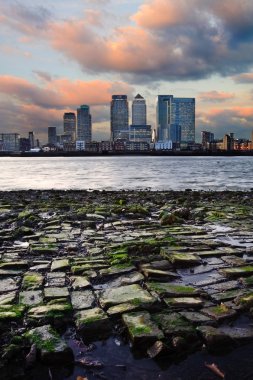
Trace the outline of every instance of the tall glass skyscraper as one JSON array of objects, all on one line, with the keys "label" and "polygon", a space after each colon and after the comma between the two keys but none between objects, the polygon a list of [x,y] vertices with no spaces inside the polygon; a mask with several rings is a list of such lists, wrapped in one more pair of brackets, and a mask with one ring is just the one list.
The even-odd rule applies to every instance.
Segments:
[{"label": "tall glass skyscraper", "polygon": [[146,125],[147,121],[146,114],[146,103],[144,98],[139,94],[137,94],[132,103],[132,125]]},{"label": "tall glass skyscraper", "polygon": [[76,139],[79,141],[83,141],[86,143],[91,142],[92,136],[92,124],[89,106],[87,105],[81,105],[77,110],[77,135]]},{"label": "tall glass skyscraper", "polygon": [[76,139],[76,117],[75,113],[71,112],[65,112],[63,118],[63,123],[64,135],[70,135],[71,137],[72,142],[74,142]]},{"label": "tall glass skyscraper", "polygon": [[[157,136],[159,141],[163,141],[172,140],[175,139],[175,134],[177,138],[181,132],[181,141],[186,143],[195,141],[195,98],[174,98],[173,95],[159,95],[157,103]],[[175,130],[178,128],[178,131]]]},{"label": "tall glass skyscraper", "polygon": [[129,137],[129,113],[128,106],[127,95],[114,95],[112,96],[111,107],[111,137],[112,141],[114,141],[120,138],[128,139]]}]

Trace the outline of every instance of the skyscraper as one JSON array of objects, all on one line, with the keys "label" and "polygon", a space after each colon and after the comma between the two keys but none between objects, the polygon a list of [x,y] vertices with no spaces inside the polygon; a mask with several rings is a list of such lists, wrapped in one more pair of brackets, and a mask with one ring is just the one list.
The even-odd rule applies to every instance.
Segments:
[{"label": "skyscraper", "polygon": [[34,132],[32,131],[30,132],[29,132],[28,136],[30,143],[30,149],[33,149],[35,146],[34,140],[35,142]]},{"label": "skyscraper", "polygon": [[79,141],[83,141],[86,143],[91,142],[92,136],[92,124],[89,106],[87,105],[81,105],[77,110],[77,135],[76,140]]},{"label": "skyscraper", "polygon": [[147,121],[146,114],[146,103],[144,98],[139,94],[137,94],[132,103],[132,125],[146,125]]},{"label": "skyscraper", "polygon": [[111,139],[114,141],[120,138],[128,139],[129,137],[129,124],[128,126],[129,114],[127,96],[128,95],[114,95],[112,96],[111,107]]},{"label": "skyscraper", "polygon": [[70,135],[71,137],[72,142],[74,142],[76,139],[76,117],[75,113],[71,112],[65,112],[63,118],[63,125],[64,135]]},{"label": "skyscraper", "polygon": [[[172,135],[176,136],[175,135],[175,128],[181,128],[181,141],[186,143],[195,141],[195,98],[174,98],[173,95],[159,95],[157,103],[157,124],[158,140],[161,141],[172,140]],[[173,126],[174,131],[172,134],[172,127]],[[177,136],[179,132],[178,130]]]},{"label": "skyscraper", "polygon": [[57,143],[57,134],[56,127],[48,127],[48,143],[54,145],[58,144]]}]

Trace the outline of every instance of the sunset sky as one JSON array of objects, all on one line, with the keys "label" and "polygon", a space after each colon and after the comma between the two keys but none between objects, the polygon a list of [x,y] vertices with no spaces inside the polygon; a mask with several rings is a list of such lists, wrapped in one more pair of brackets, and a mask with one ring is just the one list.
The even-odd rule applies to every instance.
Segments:
[{"label": "sunset sky", "polygon": [[74,111],[81,104],[90,104],[93,121],[93,140],[109,139],[110,101],[112,94],[127,94],[130,102],[138,92],[146,98],[148,110],[148,122],[155,128],[155,104],[157,94],[171,94],[177,97],[196,97],[196,136],[198,140],[202,129],[214,132],[216,138],[222,137],[225,132],[235,132],[236,137],[250,138],[253,123],[253,0],[77,0],[73,1],[67,0],[0,0],[0,132],[19,132],[23,137],[32,129],[42,142],[47,142],[47,126],[62,127],[63,112]]}]

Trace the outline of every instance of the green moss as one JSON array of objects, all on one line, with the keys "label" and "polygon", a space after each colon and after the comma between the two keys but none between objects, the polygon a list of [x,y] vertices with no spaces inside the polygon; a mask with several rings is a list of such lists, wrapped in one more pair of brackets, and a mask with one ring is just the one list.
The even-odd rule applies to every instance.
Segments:
[{"label": "green moss", "polygon": [[140,326],[134,326],[129,329],[130,332],[132,336],[148,334],[151,333],[152,329],[150,327],[146,326],[138,325]]},{"label": "green moss", "polygon": [[18,214],[18,219],[21,219],[29,217],[33,214],[33,211],[31,210],[25,210],[21,212]]},{"label": "green moss", "polygon": [[24,290],[27,289],[33,289],[37,288],[42,284],[43,278],[40,274],[36,273],[28,273],[24,275],[23,280],[22,287]]},{"label": "green moss", "polygon": [[138,306],[142,305],[142,301],[138,298],[135,298],[131,300],[130,303],[134,305],[134,306]]},{"label": "green moss", "polygon": [[28,333],[24,335],[35,344],[38,349],[49,352],[54,352],[59,339],[55,332],[51,329],[50,330],[50,334],[52,334],[52,337],[49,339],[42,339],[41,335],[38,333],[33,332],[32,334]]},{"label": "green moss", "polygon": [[217,315],[221,315],[226,314],[229,310],[229,309],[226,305],[222,304],[211,308],[212,312],[213,312]]},{"label": "green moss", "polygon": [[109,260],[111,261],[109,261],[111,265],[123,264],[124,263],[129,262],[129,258],[128,254],[123,253],[121,254],[117,254],[113,255],[113,257]]},{"label": "green moss", "polygon": [[25,309],[26,308],[22,305],[0,305],[0,320],[19,319],[22,317]]},{"label": "green moss", "polygon": [[101,316],[99,315],[96,316],[88,317],[80,321],[81,322],[87,324],[91,324],[99,320],[101,320]]}]

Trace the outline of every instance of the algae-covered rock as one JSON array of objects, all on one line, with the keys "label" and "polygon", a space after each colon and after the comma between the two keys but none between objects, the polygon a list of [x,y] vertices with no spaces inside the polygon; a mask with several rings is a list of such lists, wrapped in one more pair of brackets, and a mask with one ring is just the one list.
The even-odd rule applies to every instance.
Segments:
[{"label": "algae-covered rock", "polygon": [[42,362],[49,364],[55,364],[59,363],[61,364],[65,362],[72,362],[74,357],[73,358],[73,353],[70,347],[68,347],[66,343],[54,329],[49,325],[45,325],[43,326],[34,328],[28,331],[25,335],[26,338],[28,338],[31,344],[35,344],[37,348],[40,352]]},{"label": "algae-covered rock", "polygon": [[172,252],[172,251],[165,248],[161,248],[161,253],[160,251],[161,256],[165,258],[170,262],[177,267],[197,265],[197,264],[201,263],[201,258],[196,255],[190,253],[176,252]]},{"label": "algae-covered rock", "polygon": [[128,285],[117,288],[110,288],[105,290],[101,295],[99,299],[100,303],[103,308],[109,308],[107,307],[118,305],[122,303],[131,303],[136,306],[149,307],[155,303],[156,299],[152,296],[146,291],[141,288],[137,283],[132,285]]},{"label": "algae-covered rock", "polygon": [[236,316],[236,311],[232,309],[225,305],[226,304],[221,303],[220,305],[210,307],[202,309],[201,312],[206,315],[218,321],[219,321]]},{"label": "algae-covered rock", "polygon": [[44,288],[44,297],[46,300],[50,300],[62,298],[66,298],[66,300],[69,296],[69,292],[67,287],[46,287],[48,288]]},{"label": "algae-covered rock", "polygon": [[26,272],[24,275],[22,283],[22,289],[25,290],[36,290],[41,288],[43,283],[44,278],[40,273],[32,272]]},{"label": "algae-covered rock", "polygon": [[221,269],[221,273],[230,278],[234,278],[245,277],[249,276],[253,274],[253,266],[249,265],[247,266],[237,267],[233,268],[229,268]]},{"label": "algae-covered rock", "polygon": [[22,305],[9,305],[5,304],[0,306],[0,322],[5,322],[14,320],[21,319],[24,313],[25,309],[26,308]]},{"label": "algae-covered rock", "polygon": [[69,260],[67,259],[56,259],[58,260],[54,260],[52,261],[51,270],[52,272],[57,271],[63,271],[69,268]]},{"label": "algae-covered rock", "polygon": [[156,341],[164,338],[164,334],[158,327],[151,319],[149,312],[135,312],[133,313],[129,313],[123,314],[122,318],[123,322],[127,327],[130,338],[134,345],[141,345],[141,347],[150,345]]},{"label": "algae-covered rock", "polygon": [[57,319],[69,317],[72,311],[72,307],[71,304],[67,303],[52,303],[54,304],[49,304],[45,305],[37,306],[30,308],[27,314],[27,315],[29,319],[33,319],[39,321],[45,319]]},{"label": "algae-covered rock", "polygon": [[165,303],[170,307],[173,308],[183,309],[188,308],[200,308],[204,304],[203,300],[197,297],[173,297],[171,298],[164,298]]},{"label": "algae-covered rock", "polygon": [[161,313],[157,313],[152,316],[152,318],[158,325],[162,330],[166,336],[181,336],[188,339],[196,339],[196,331],[194,327],[183,317],[178,313],[172,312],[174,313],[162,312]]},{"label": "algae-covered rock", "polygon": [[0,305],[13,304],[14,301],[16,297],[17,292],[16,294],[15,290],[14,292],[10,292],[0,295]]},{"label": "algae-covered rock", "polygon": [[112,326],[108,316],[102,309],[98,308],[92,308],[94,309],[82,310],[75,314],[76,324],[78,332],[84,336],[85,338],[93,340],[97,340],[101,338],[104,338],[110,334]]},{"label": "algae-covered rock", "polygon": [[87,277],[79,276],[72,276],[74,277],[70,277],[71,286],[73,290],[78,290],[90,288],[91,286],[90,282],[88,281]]},{"label": "algae-covered rock", "polygon": [[157,293],[160,296],[170,296],[174,297],[178,296],[183,297],[191,296],[200,294],[200,290],[191,286],[187,286],[180,284],[171,283],[148,282],[146,285],[149,291],[153,291]]},{"label": "algae-covered rock", "polygon": [[18,285],[20,278],[16,277],[14,278],[0,279],[0,294],[3,293],[4,293],[17,290],[18,289]]}]

